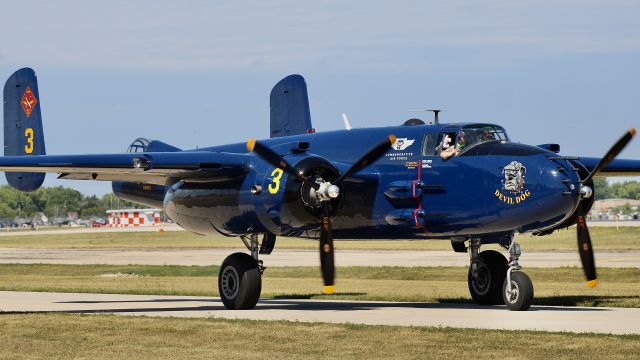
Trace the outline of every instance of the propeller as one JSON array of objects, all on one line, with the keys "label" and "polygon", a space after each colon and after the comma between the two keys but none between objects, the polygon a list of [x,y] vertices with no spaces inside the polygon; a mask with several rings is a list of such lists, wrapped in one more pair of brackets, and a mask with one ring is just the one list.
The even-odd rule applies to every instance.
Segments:
[{"label": "propeller", "polygon": [[363,169],[377,160],[395,143],[396,138],[393,134],[389,136],[374,146],[368,151],[332,183],[328,181],[316,182],[316,180],[305,176],[302,173],[298,172],[280,155],[267,146],[253,139],[247,140],[247,150],[254,152],[265,161],[274,166],[280,168],[284,171],[312,187],[321,203],[322,208],[321,223],[320,246],[320,258],[321,270],[324,284],[323,291],[324,294],[333,294],[335,291],[335,270],[334,251],[329,202],[340,195],[342,182],[348,177]]},{"label": "propeller", "polygon": [[[591,239],[585,218],[585,210],[584,205],[581,200],[590,197],[592,192],[591,189],[584,189],[584,185],[580,192],[581,198],[577,205],[577,230],[578,248],[583,268],[587,281],[587,285],[592,288],[598,284]],[[616,142],[584,180],[580,180],[582,184],[587,184],[621,152],[636,134],[636,130],[631,128]]]}]

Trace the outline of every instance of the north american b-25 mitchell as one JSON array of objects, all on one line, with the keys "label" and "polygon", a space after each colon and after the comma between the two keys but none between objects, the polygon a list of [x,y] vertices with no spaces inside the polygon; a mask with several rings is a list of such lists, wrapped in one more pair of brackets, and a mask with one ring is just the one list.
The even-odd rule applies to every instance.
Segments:
[{"label": "north american b-25 mitchell", "polygon": [[[319,237],[320,262],[325,294],[335,292],[334,238],[363,239],[410,239],[431,238],[449,240],[455,252],[469,253],[468,288],[476,304],[505,304],[511,310],[528,310],[533,299],[533,284],[520,265],[521,248],[514,240],[515,233],[531,233],[542,236],[576,224],[578,248],[588,284],[595,287],[597,280],[592,247],[585,217],[594,203],[594,175],[640,175],[640,160],[615,160],[636,133],[631,127],[602,158],[562,156],[558,144],[528,145],[512,142],[502,126],[486,123],[429,124],[414,118],[399,126],[318,132],[312,128],[306,83],[300,75],[290,75],[276,84],[270,95],[270,139],[186,150],[156,140],[136,139],[125,154],[46,155],[37,79],[33,70],[25,68],[13,73],[4,86],[4,157],[0,157],[0,171],[5,171],[8,184],[21,191],[34,191],[42,185],[46,173],[59,173],[59,179],[112,181],[115,194],[124,199],[164,209],[166,215],[182,227],[197,234],[218,234],[240,237],[251,253],[234,253],[223,260],[218,277],[219,294],[228,309],[252,309],[260,298],[263,267],[258,255],[271,253],[278,237]],[[509,258],[494,250],[479,251],[483,244],[498,244],[507,250]]]}]

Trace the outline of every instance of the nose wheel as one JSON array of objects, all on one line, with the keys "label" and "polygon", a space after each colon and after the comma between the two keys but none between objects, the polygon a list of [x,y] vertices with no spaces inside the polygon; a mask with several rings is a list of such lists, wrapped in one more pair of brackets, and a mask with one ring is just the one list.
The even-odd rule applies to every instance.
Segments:
[{"label": "nose wheel", "polygon": [[504,303],[510,310],[517,311],[524,311],[530,309],[534,294],[533,285],[528,275],[521,271],[515,271],[510,274],[504,282],[502,291]]}]

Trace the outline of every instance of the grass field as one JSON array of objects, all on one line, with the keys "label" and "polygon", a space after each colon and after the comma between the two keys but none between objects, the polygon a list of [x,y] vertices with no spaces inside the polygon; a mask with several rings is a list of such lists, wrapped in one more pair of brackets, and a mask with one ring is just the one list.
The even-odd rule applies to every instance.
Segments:
[{"label": "grass field", "polygon": [[[36,232],[30,235],[0,237],[0,248],[146,248],[229,248],[244,249],[243,245],[239,238],[230,238],[222,236],[202,236],[183,231],[167,231],[165,232],[149,232],[77,233],[40,235]],[[590,229],[594,248],[598,250],[640,250],[640,227],[622,227],[618,229],[611,227],[595,227]],[[423,250],[451,250],[450,242],[446,240],[386,240],[382,241],[344,240],[336,240],[336,249]],[[541,251],[564,250],[573,251],[577,248],[575,229],[560,231],[546,237],[533,237],[529,235],[522,235],[517,238],[526,251]],[[278,238],[276,248],[316,249],[317,241],[305,239],[291,238]]]},{"label": "grass field", "polygon": [[[441,303],[471,301],[467,286],[467,269],[463,267],[434,267],[412,268],[390,267],[341,267],[337,269],[337,295],[325,296],[320,294],[321,284],[319,269],[315,267],[267,268],[264,275],[262,298],[323,298],[359,300],[401,301]],[[0,290],[74,292],[144,294],[217,296],[217,266],[202,267],[196,266],[148,266],[16,264],[0,264]],[[599,269],[600,286],[592,290],[585,285],[582,269],[576,268],[564,268],[554,269],[532,268],[526,270],[535,284],[535,305],[640,307],[640,269]]]},{"label": "grass field", "polygon": [[397,359],[462,359],[466,358],[481,359],[637,359],[640,349],[640,336],[625,336],[465,329],[346,325],[273,321],[124,317],[107,315],[27,314],[1,314],[0,319],[0,359],[127,359],[131,358],[142,359],[280,359],[284,358],[307,359],[327,358],[356,359],[392,358]]}]

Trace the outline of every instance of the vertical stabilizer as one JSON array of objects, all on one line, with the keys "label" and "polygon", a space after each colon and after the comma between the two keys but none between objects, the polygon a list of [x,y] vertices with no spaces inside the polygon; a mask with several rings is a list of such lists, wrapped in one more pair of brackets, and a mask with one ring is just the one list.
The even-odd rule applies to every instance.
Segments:
[{"label": "vertical stabilizer", "polygon": [[307,89],[305,81],[303,77],[299,75],[289,75],[277,83],[273,88],[270,95],[270,138],[285,136],[304,134],[313,131],[311,121]]},{"label": "vertical stabilizer", "polygon": [[[29,68],[23,68],[12,74],[5,84],[3,93],[4,107],[4,156],[20,156],[45,155],[44,137],[40,107],[40,100],[35,72]],[[5,173],[8,183],[15,188],[24,191],[34,191],[42,185],[45,177],[45,173]]]}]

